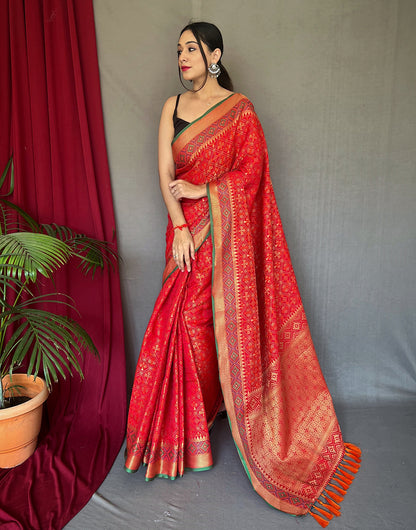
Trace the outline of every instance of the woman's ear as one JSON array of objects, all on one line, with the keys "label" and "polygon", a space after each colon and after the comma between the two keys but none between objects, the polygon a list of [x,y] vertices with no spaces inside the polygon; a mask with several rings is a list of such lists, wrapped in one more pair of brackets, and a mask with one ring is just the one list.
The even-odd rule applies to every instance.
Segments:
[{"label": "woman's ear", "polygon": [[212,61],[212,63],[217,63],[220,61],[222,54],[221,50],[218,48],[216,48],[212,53],[211,57]]}]

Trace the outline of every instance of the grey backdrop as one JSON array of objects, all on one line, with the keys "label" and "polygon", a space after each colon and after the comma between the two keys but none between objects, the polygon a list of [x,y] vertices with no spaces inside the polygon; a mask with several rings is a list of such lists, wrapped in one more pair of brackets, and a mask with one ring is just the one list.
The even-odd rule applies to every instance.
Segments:
[{"label": "grey backdrop", "polygon": [[272,178],[295,269],[321,365],[335,400],[357,403],[416,398],[416,283],[415,279],[416,247],[416,2],[412,0],[248,0],[173,0],[94,0],[106,133],[122,261],[121,273],[127,349],[127,378],[130,386],[143,334],[161,283],[164,255],[165,208],[159,193],[157,166],[157,130],[161,108],[166,98],[181,91],[177,76],[176,51],[178,32],[192,18],[215,22],[222,30],[225,42],[224,61],[238,90],[251,99],[262,122],[269,147]]}]

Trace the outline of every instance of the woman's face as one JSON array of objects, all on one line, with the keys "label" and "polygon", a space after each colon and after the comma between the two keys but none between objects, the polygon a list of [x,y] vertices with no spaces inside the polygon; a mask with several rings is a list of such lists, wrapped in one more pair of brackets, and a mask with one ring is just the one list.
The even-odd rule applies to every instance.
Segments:
[{"label": "woman's face", "polygon": [[[180,69],[181,69],[184,80],[192,81],[194,82],[201,79],[204,80],[206,75],[206,67],[198,44],[194,35],[191,30],[185,30],[180,37],[178,45],[178,64]],[[203,48],[209,65],[212,61],[211,58],[212,54],[206,45],[202,43]]]}]

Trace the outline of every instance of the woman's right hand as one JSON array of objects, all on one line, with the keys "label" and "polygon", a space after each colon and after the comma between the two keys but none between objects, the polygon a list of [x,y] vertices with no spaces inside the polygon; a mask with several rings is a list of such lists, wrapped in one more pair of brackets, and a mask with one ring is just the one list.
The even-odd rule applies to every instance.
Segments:
[{"label": "woman's right hand", "polygon": [[173,242],[172,247],[172,252],[174,260],[178,266],[178,267],[183,273],[186,267],[189,273],[191,270],[191,260],[195,260],[195,248],[193,238],[188,228],[186,227],[181,230],[176,228]]},{"label": "woman's right hand", "polygon": [[189,199],[199,199],[207,196],[206,184],[196,185],[191,183],[187,181],[180,179],[174,179],[169,184],[169,188],[172,195],[178,201],[184,198]]}]

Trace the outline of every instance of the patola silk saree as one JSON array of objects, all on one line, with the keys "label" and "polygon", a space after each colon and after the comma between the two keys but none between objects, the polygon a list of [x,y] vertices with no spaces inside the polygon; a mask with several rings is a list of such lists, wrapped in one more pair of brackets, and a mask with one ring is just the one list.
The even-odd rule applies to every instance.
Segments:
[{"label": "patola silk saree", "polygon": [[146,479],[162,476],[172,478],[182,475],[186,468],[201,470],[212,466],[209,429],[223,399],[236,446],[247,474],[255,490],[274,508],[296,515],[310,513],[324,527],[334,515],[339,515],[339,504],[359,468],[360,450],[355,446],[344,443],[329,393],[317,360],[283,232],[269,174],[267,149],[261,126],[250,101],[240,94],[233,94],[188,126],[174,138],[172,145],[177,177],[197,184],[206,183],[208,197],[198,200],[182,200],[182,207],[197,249],[191,272],[179,272],[172,257],[173,226],[169,220],[166,236],[166,264],[162,288],[145,335],[137,367],[128,420],[126,470],[133,472],[143,463],[147,466]]}]

